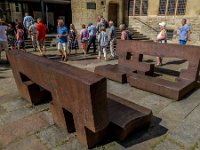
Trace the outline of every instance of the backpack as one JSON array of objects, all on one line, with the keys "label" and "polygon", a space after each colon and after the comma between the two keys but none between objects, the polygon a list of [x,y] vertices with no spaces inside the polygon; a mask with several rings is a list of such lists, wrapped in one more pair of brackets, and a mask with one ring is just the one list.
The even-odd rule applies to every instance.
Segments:
[{"label": "backpack", "polygon": [[126,31],[126,40],[132,40],[133,33],[129,31]]},{"label": "backpack", "polygon": [[99,36],[99,43],[101,47],[106,47],[108,44],[109,43],[108,36],[106,33],[100,33]]}]

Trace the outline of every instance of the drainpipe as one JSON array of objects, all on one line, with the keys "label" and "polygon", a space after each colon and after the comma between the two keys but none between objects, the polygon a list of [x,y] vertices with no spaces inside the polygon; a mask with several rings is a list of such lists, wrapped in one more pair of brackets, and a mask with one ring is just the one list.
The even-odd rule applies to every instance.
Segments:
[{"label": "drainpipe", "polygon": [[42,17],[43,23],[46,24],[46,16],[45,7],[44,0],[40,0],[41,7]]}]

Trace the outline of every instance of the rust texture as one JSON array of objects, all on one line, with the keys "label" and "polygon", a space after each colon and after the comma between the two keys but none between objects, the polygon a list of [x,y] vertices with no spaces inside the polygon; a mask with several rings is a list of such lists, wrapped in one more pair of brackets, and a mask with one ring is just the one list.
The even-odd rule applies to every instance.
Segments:
[{"label": "rust texture", "polygon": [[[103,76],[111,80],[122,83],[127,83],[127,76],[135,72],[136,72],[139,74],[152,76],[154,71],[154,64],[150,64],[142,62],[143,57],[142,53],[141,55],[132,55],[131,50],[130,48],[119,49],[117,45],[117,52],[119,57],[118,60],[118,64],[112,65],[110,64],[102,66],[97,66],[95,69],[95,73]],[[119,43],[116,44],[119,45]]]},{"label": "rust texture", "polygon": [[128,135],[137,130],[148,126],[151,120],[152,114],[151,110],[135,104],[133,103],[127,104],[126,100],[123,99],[110,94],[107,95],[107,87],[106,78],[85,70],[80,69],[66,64],[64,64],[31,54],[18,51],[9,51],[7,53],[13,72],[18,89],[22,97],[35,104],[43,102],[47,99],[51,99],[50,109],[52,113],[55,123],[62,128],[66,129],[70,133],[76,131],[78,139],[89,148],[93,147],[104,139],[109,135],[114,135],[114,137],[121,140],[125,139]]},{"label": "rust texture", "polygon": [[[163,96],[173,99],[178,100],[182,99],[185,95],[195,88],[197,83],[200,66],[200,47],[194,46],[183,46],[172,44],[162,44],[150,42],[127,41],[117,40],[117,52],[120,58],[118,64],[123,64],[126,68],[130,68],[129,72],[126,73],[127,81],[131,86]],[[175,78],[175,82],[157,78],[153,76],[149,76],[148,74],[141,74],[148,65],[141,60],[143,55],[157,56],[165,58],[166,57],[178,58],[183,60],[188,61],[189,64],[187,69],[181,70],[179,76]],[[106,66],[101,66],[100,69],[95,69],[96,73],[100,74],[110,79],[106,73],[113,71]],[[131,68],[133,67],[137,70],[130,73],[128,73],[134,69]],[[126,57],[130,54],[129,58]],[[135,65],[130,66],[134,63]],[[154,70],[153,68],[149,70]],[[108,70],[110,71],[103,71]]]}]

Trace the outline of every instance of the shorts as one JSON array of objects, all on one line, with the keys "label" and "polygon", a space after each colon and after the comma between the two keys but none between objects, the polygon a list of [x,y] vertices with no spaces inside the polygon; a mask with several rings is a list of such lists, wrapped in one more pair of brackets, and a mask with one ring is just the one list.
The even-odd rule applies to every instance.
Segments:
[{"label": "shorts", "polygon": [[36,35],[34,34],[35,35],[31,35],[31,40],[35,42],[36,42]]},{"label": "shorts", "polygon": [[0,50],[1,52],[4,48],[4,51],[8,51],[8,42],[6,41],[0,41]]},{"label": "shorts", "polygon": [[67,43],[60,43],[59,41],[58,46],[58,50],[62,50],[62,48],[65,52],[67,49]]},{"label": "shorts", "polygon": [[181,40],[179,40],[179,44],[182,45],[186,45],[187,41]]},{"label": "shorts", "polygon": [[18,49],[26,47],[25,46],[25,42],[23,41],[19,42],[18,40],[17,45]]},{"label": "shorts", "polygon": [[45,49],[45,40],[38,40],[36,41],[38,49],[41,50],[41,48]]}]

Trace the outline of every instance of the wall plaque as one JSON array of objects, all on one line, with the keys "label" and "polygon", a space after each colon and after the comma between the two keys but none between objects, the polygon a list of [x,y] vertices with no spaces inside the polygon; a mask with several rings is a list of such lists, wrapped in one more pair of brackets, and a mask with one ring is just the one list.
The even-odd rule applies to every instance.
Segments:
[{"label": "wall plaque", "polygon": [[87,9],[96,9],[96,3],[92,2],[87,2]]}]

